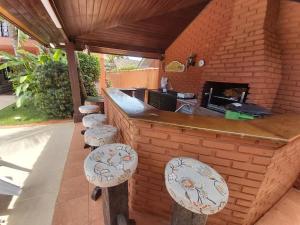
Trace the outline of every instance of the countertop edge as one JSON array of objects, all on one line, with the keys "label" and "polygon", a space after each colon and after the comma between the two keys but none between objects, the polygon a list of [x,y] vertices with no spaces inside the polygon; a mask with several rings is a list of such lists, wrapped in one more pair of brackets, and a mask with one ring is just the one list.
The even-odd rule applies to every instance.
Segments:
[{"label": "countertop edge", "polygon": [[272,141],[277,142],[278,147],[281,147],[294,140],[300,137],[300,134],[290,139],[288,139],[277,137],[272,137],[260,136],[242,133],[233,132],[229,131],[225,131],[207,128],[184,126],[186,125],[167,122],[159,121],[143,118],[136,117],[129,114],[118,104],[115,101],[106,90],[104,90],[105,94],[116,107],[120,110],[123,115],[131,121],[141,121],[151,123],[161,124],[176,127],[178,127],[182,129],[187,129],[196,130],[213,133],[226,135],[230,135],[241,138],[241,139],[248,138],[254,140],[252,139],[257,139],[267,141]]}]

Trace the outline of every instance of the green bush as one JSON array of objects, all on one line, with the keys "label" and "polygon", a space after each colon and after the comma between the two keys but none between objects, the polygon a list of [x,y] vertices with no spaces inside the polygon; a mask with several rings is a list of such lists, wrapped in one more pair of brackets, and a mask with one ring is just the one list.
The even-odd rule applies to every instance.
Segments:
[{"label": "green bush", "polygon": [[80,52],[78,52],[78,57],[80,66],[80,70],[84,85],[85,88],[88,96],[98,96],[97,90],[95,84],[95,82],[99,80],[100,68],[99,61],[97,57],[92,55],[90,55]]},{"label": "green bush", "polygon": [[56,118],[61,118],[70,117],[72,113],[72,96],[68,71],[67,65],[63,62],[59,61],[49,61],[44,64],[38,66],[35,71],[35,79],[37,90],[36,88],[35,101],[37,106],[42,110],[47,113],[49,117]]}]

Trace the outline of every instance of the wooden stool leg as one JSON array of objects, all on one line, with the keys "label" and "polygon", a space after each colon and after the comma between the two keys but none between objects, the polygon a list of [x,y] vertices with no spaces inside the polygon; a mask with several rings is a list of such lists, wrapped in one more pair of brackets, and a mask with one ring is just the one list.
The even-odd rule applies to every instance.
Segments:
[{"label": "wooden stool leg", "polygon": [[102,188],[103,207],[104,223],[106,225],[118,225],[118,215],[123,215],[126,220],[127,223],[129,215],[128,204],[128,182],[125,182],[117,186],[106,188]]},{"label": "wooden stool leg", "polygon": [[207,220],[207,215],[203,214],[196,214],[184,208],[175,202],[174,202],[173,206],[171,222],[171,225],[205,225]]}]

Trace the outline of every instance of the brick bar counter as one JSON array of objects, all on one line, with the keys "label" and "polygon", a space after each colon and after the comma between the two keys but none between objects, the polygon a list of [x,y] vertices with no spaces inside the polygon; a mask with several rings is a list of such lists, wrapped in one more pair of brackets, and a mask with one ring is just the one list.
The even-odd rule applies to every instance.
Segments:
[{"label": "brick bar counter", "polygon": [[250,121],[233,121],[222,118],[189,115],[158,110],[136,99],[125,94],[117,89],[107,89],[104,94],[105,100],[105,108],[109,123],[119,128],[122,141],[130,145],[138,152],[139,160],[137,172],[129,183],[130,193],[130,207],[137,211],[150,213],[169,218],[171,206],[171,199],[166,190],[163,179],[164,169],[167,162],[174,157],[185,156],[197,159],[215,168],[225,179],[229,187],[229,202],[223,211],[208,218],[208,225],[248,225],[252,224],[280,199],[294,183],[300,170],[300,115],[275,115],[267,118]]}]

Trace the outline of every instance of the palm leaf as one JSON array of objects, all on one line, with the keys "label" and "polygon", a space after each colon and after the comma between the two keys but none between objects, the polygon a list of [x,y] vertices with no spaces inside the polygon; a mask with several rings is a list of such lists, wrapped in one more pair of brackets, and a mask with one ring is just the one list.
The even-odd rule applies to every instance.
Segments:
[{"label": "palm leaf", "polygon": [[10,67],[14,67],[22,65],[23,65],[25,64],[21,61],[10,61],[6,62],[1,65],[0,66],[0,70],[6,69]]},{"label": "palm leaf", "polygon": [[59,61],[62,56],[62,50],[61,49],[57,49],[54,53],[53,56],[53,60],[57,62],[58,61]]}]

